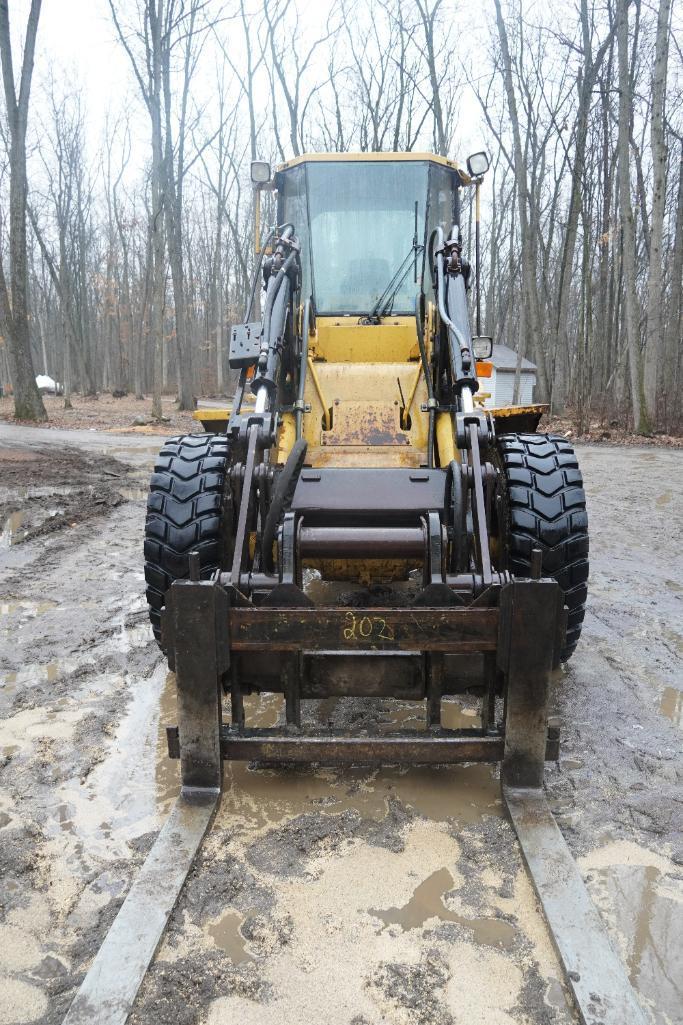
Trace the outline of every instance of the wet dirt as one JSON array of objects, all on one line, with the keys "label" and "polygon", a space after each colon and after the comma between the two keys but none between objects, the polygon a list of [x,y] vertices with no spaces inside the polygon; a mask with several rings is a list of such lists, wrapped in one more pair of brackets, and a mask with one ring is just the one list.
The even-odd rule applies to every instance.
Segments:
[{"label": "wet dirt", "polygon": [[[514,1025],[573,1022],[558,965],[501,805],[496,772],[485,766],[414,769],[269,768],[238,764],[226,767],[226,791],[220,809],[133,1012],[136,1025],[217,1025],[232,1019],[246,1025],[325,1021],[329,1025]],[[3,951],[0,1021],[58,1025],[178,791],[177,765],[166,758],[164,726],[174,722],[174,684],[149,637],[144,604],[141,547],[144,483],[157,442],[84,433],[79,453],[94,473],[99,459],[119,459],[128,477],[111,480],[120,502],[92,519],[23,540],[0,550],[0,947]],[[584,639],[568,669],[554,680],[555,711],[562,717],[562,759],[548,770],[548,790],[559,820],[654,1025],[681,1025],[681,911],[683,892],[680,689],[683,674],[683,562],[680,552],[683,456],[675,451],[582,447],[580,455],[588,489],[592,534],[592,592]],[[308,722],[339,727],[424,728],[424,710],[412,704],[349,699],[306,703]],[[25,469],[80,439],[54,431],[29,432],[0,427],[0,449],[22,450]],[[249,722],[272,726],[282,718],[281,696],[247,699]],[[72,487],[72,478],[15,483],[9,515],[31,505],[19,489]],[[468,702],[446,702],[443,716],[450,726],[472,725],[477,710]]]},{"label": "wet dirt", "polygon": [[3,444],[0,448],[0,550],[46,534],[72,528],[77,524],[106,515],[126,500],[132,483],[130,468],[114,458],[106,456],[93,459],[72,448],[30,448],[20,445]]},{"label": "wet dirt", "polygon": [[435,871],[416,887],[408,903],[401,907],[393,907],[387,910],[370,909],[370,913],[379,918],[386,926],[399,925],[403,931],[419,928],[432,919],[445,922],[454,922],[470,930],[476,943],[497,947],[509,947],[513,945],[515,930],[511,924],[500,919],[490,918],[468,918],[454,912],[447,907],[444,899],[447,893],[454,888],[454,880],[448,869],[443,868]]}]

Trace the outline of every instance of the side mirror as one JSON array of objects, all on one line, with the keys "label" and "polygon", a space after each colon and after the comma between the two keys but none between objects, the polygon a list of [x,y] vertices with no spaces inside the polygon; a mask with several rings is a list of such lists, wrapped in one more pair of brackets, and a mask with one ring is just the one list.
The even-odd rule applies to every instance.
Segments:
[{"label": "side mirror", "polygon": [[483,176],[489,168],[490,164],[488,155],[484,150],[473,154],[468,157],[466,162],[468,171],[471,177],[476,178]]},{"label": "side mirror", "polygon": [[269,163],[265,161],[251,161],[251,181],[256,187],[268,184],[271,179],[271,168]]},{"label": "side mirror", "polygon": [[476,360],[487,360],[491,358],[493,346],[493,340],[491,336],[474,336],[472,339],[472,347],[474,356]]}]

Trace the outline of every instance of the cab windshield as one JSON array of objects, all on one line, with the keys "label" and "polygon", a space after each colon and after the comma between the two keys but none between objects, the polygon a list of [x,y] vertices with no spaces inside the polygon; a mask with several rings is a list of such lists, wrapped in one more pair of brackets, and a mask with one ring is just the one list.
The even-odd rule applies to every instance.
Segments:
[{"label": "cab windshield", "polygon": [[425,242],[425,206],[428,188],[428,163],[400,161],[312,162],[307,165],[307,180],[311,282],[317,312],[321,314],[369,314],[386,291],[407,257],[409,263],[391,300],[390,312],[394,314],[413,314],[422,272],[421,248]]}]

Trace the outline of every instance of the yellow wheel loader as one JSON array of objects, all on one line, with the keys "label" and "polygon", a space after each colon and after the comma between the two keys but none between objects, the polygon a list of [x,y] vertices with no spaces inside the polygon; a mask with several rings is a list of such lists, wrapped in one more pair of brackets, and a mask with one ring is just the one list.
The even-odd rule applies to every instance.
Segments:
[{"label": "yellow wheel loader", "polygon": [[[69,1013],[68,1023],[124,1021],[220,797],[224,760],[270,763],[500,763],[503,795],[583,1023],[644,1025],[643,1015],[543,795],[544,761],[558,758],[559,732],[547,719],[551,669],[571,656],[579,639],[586,601],[588,540],[585,498],[576,456],[566,440],[535,431],[545,407],[489,408],[483,398],[491,372],[491,339],[481,334],[479,283],[479,190],[489,162],[485,152],[470,156],[466,169],[433,154],[365,154],[303,155],[272,172],[262,161],[251,166],[259,213],[262,189],[274,192],[277,223],[266,236],[242,320],[231,328],[229,361],[238,378],[231,407],[197,412],[207,432],[169,440],[159,454],[151,481],[145,535],[145,573],[152,628],[176,675],[178,721],[167,728],[169,755],[180,760],[182,792]],[[424,728],[379,734],[310,730],[300,710],[307,699],[352,696],[413,701],[424,708]],[[261,729],[246,719],[244,696],[264,691],[283,694],[283,726]],[[479,698],[479,722],[468,729],[448,729],[441,722],[441,698],[466,692]],[[475,268],[463,246],[461,196],[472,187],[476,192]]]}]

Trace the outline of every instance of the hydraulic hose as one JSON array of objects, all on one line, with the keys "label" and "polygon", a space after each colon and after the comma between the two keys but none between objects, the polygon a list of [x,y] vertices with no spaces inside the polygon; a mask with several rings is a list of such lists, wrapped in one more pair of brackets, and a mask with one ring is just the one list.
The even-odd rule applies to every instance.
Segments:
[{"label": "hydraulic hose", "polygon": [[252,382],[252,391],[256,392],[265,386],[270,392],[275,386],[273,370],[273,358],[276,354],[271,339],[273,316],[277,304],[277,323],[284,322],[289,295],[289,284],[288,275],[297,258],[297,254],[295,250],[289,254],[273,279],[269,282],[263,316],[263,330],[259,360],[258,369]]},{"label": "hydraulic hose", "polygon": [[428,414],[429,418],[428,439],[428,465],[431,469],[434,465],[434,442],[435,424],[434,391],[431,375],[428,365],[420,306],[420,299],[416,298],[416,323],[420,356],[428,394],[429,406]]},{"label": "hydraulic hose", "polygon": [[252,311],[257,289],[266,248],[275,236],[275,232],[271,228],[261,248],[254,276],[251,290],[248,302],[243,319],[244,323],[248,323]]},{"label": "hydraulic hose", "polygon": [[312,299],[308,299],[305,304],[304,310],[302,330],[302,348],[300,362],[297,401],[295,417],[296,425],[296,440],[300,440],[302,436],[305,388],[309,346],[309,337]]},{"label": "hydraulic hose", "polygon": [[[450,315],[444,268],[443,251],[445,246],[443,229],[439,226],[434,229],[430,238],[430,251],[434,254],[434,240],[437,240],[436,263],[436,293],[438,309],[442,322],[446,325],[449,337],[450,359],[454,385],[460,398],[462,412],[470,412],[474,409],[473,394],[478,388],[478,384],[471,344],[453,321]],[[449,288],[461,287],[463,291],[461,296],[456,296],[459,303],[462,299],[463,310],[461,312],[467,322],[467,311],[464,280],[461,273],[451,274]]]}]

